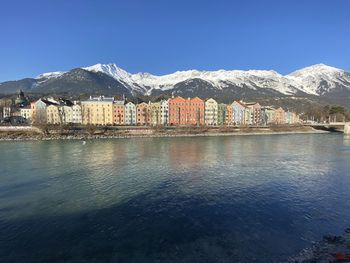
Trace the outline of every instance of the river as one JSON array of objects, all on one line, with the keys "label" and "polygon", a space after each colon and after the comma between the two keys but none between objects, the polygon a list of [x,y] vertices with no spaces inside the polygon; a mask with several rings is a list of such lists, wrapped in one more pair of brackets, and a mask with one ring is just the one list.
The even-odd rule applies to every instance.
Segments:
[{"label": "river", "polygon": [[295,135],[262,135],[222,137],[148,138],[89,140],[85,144],[77,140],[52,141],[0,142],[0,262],[265,262],[282,262],[319,239],[325,234],[340,234],[350,223],[350,137],[338,134],[299,134]]}]

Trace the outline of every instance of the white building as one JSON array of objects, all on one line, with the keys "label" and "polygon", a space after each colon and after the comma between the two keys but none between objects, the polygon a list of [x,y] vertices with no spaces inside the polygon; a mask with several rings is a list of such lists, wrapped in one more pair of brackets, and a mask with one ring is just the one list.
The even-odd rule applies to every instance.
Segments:
[{"label": "white building", "polygon": [[131,102],[129,102],[125,104],[125,125],[136,125],[137,120],[136,117],[136,105]]},{"label": "white building", "polygon": [[3,107],[3,118],[11,117],[11,107]]},{"label": "white building", "polygon": [[217,125],[218,123],[218,104],[214,99],[210,98],[205,103],[205,124],[208,125]]},{"label": "white building", "polygon": [[235,101],[231,104],[232,110],[232,116],[233,124],[236,125],[248,125],[250,121],[251,114],[249,108],[246,106],[245,105],[243,101]]},{"label": "white building", "polygon": [[169,112],[169,100],[161,100],[160,103],[161,119],[161,124],[166,125],[164,124],[168,124]]}]

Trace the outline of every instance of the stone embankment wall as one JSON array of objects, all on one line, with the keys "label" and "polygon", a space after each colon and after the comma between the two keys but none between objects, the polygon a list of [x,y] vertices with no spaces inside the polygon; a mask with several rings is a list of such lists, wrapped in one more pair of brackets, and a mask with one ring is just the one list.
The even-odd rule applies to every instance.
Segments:
[{"label": "stone embankment wall", "polygon": [[0,126],[0,132],[30,132],[34,132],[41,133],[42,132],[39,128],[30,126]]}]

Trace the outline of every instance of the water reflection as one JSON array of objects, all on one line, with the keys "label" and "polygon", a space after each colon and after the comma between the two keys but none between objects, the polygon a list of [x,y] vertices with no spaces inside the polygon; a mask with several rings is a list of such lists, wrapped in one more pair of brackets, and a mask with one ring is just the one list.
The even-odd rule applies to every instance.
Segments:
[{"label": "water reflection", "polygon": [[344,134],[343,137],[344,146],[350,146],[350,135],[346,134]]}]

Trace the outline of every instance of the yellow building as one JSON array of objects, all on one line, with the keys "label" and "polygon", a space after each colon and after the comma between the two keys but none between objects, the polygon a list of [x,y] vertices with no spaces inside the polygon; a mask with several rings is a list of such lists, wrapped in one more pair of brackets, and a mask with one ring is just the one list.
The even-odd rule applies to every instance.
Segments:
[{"label": "yellow building", "polygon": [[218,123],[218,103],[213,99],[211,98],[205,101],[205,124],[208,125],[217,125]]},{"label": "yellow building", "polygon": [[46,120],[48,124],[58,124],[62,123],[58,105],[50,105],[46,107]]},{"label": "yellow building", "polygon": [[90,97],[90,99],[81,102],[82,112],[82,123],[86,125],[113,125],[113,106],[114,98],[112,97],[107,97],[102,96],[98,97]]},{"label": "yellow building", "polygon": [[61,112],[62,116],[62,122],[65,124],[73,123],[73,110],[72,106],[68,106],[64,105],[59,108]]},{"label": "yellow building", "polygon": [[58,102],[53,100],[54,99],[41,99],[43,98],[31,103],[32,115],[32,123],[35,124],[43,124],[47,123],[47,107],[51,105],[56,106],[58,105]]},{"label": "yellow building", "polygon": [[73,123],[73,111],[72,107],[64,105],[63,106],[57,105],[51,105],[46,108],[46,112],[47,122],[49,124],[66,124]]},{"label": "yellow building", "polygon": [[27,120],[27,121],[31,121],[32,117],[32,111],[31,107],[25,107],[20,109],[21,116]]},{"label": "yellow building", "polygon": [[74,101],[74,105],[72,107],[72,123],[79,124],[83,123],[82,122],[81,106],[75,102]]},{"label": "yellow building", "polygon": [[161,124],[161,103],[159,102],[152,102],[154,103],[150,103],[151,117],[151,125],[156,126]]}]

